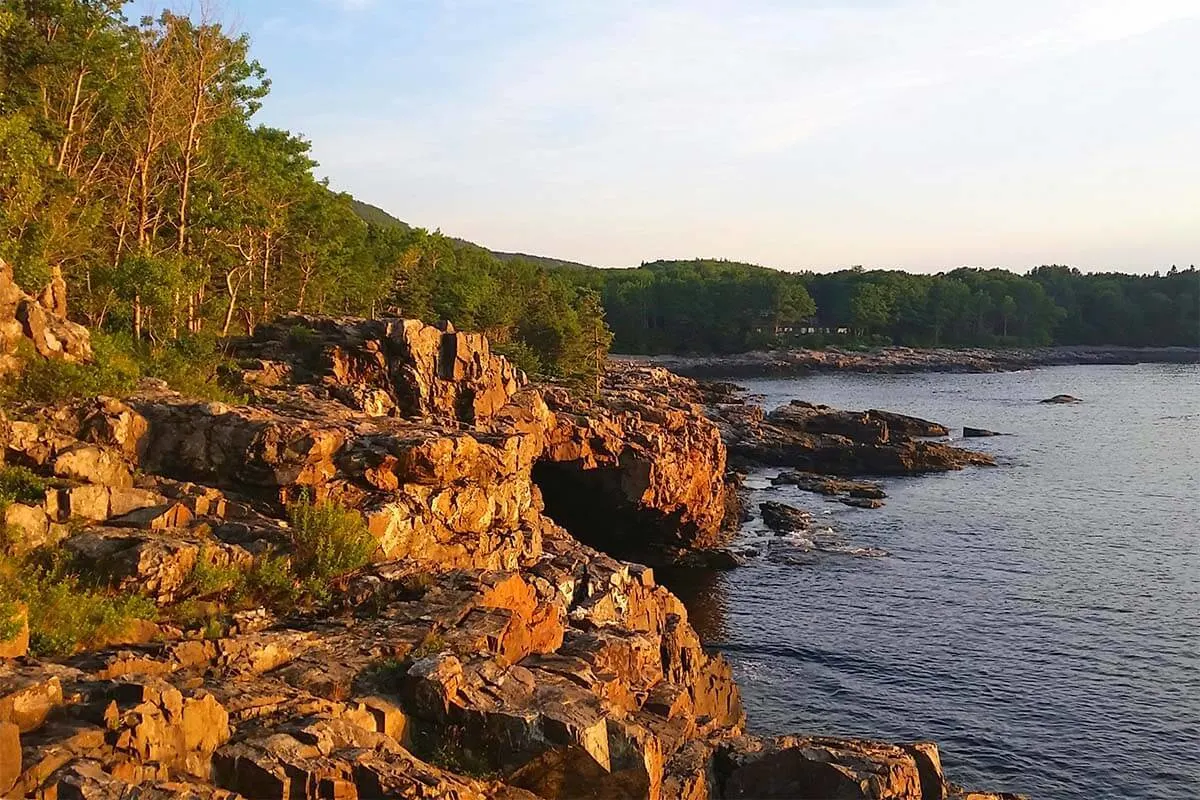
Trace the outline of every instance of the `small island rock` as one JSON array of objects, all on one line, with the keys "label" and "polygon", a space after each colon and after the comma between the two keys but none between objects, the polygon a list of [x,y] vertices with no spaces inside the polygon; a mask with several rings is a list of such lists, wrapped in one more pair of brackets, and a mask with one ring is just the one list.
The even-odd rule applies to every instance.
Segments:
[{"label": "small island rock", "polygon": [[964,438],[975,438],[999,436],[1005,435],[997,432],[985,429],[964,426],[963,431]]}]

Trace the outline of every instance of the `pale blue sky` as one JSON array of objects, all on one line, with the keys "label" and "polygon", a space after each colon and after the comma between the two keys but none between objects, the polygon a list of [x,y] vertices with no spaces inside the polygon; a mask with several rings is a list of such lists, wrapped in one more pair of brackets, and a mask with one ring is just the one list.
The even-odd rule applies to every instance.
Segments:
[{"label": "pale blue sky", "polygon": [[1024,268],[1053,261],[1093,269],[1145,270],[1200,262],[1200,0],[460,0],[225,0],[225,11],[251,39],[274,84],[260,120],[307,135],[330,182],[408,221],[505,250],[520,250],[602,265],[628,265],[659,258],[723,257],[789,268],[832,268],[856,264],[930,270],[966,265]]}]

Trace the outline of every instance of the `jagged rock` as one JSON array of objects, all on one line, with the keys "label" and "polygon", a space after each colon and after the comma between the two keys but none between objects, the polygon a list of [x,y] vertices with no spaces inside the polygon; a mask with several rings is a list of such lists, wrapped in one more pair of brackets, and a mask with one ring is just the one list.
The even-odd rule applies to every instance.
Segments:
[{"label": "jagged rock", "polygon": [[156,519],[149,522],[146,530],[132,530],[121,528],[89,528],[64,540],[63,547],[76,558],[84,561],[95,575],[103,576],[119,589],[146,594],[161,603],[172,602],[186,585],[198,561],[203,559],[215,567],[248,566],[253,558],[248,551],[236,545],[228,545],[208,535],[206,530],[156,527]]},{"label": "jagged rock", "polygon": [[545,391],[546,401],[558,420],[534,476],[546,497],[547,513],[585,541],[622,554],[651,559],[672,548],[705,549],[723,544],[723,524],[726,513],[725,452],[718,429],[705,419],[692,399],[696,385],[662,369],[620,365],[605,373],[600,402],[586,400],[563,391]]},{"label": "jagged rock", "polygon": [[[790,786],[814,793],[831,774],[863,787],[941,785],[936,750],[834,740],[760,741],[740,738],[746,720],[730,664],[704,648],[680,600],[656,583],[652,569],[622,562],[579,541],[583,537],[611,554],[636,544],[675,561],[719,554],[731,486],[720,429],[703,417],[701,405],[721,395],[659,369],[621,366],[606,374],[599,398],[584,399],[556,386],[532,387],[479,336],[407,322],[297,318],[264,328],[237,347],[255,405],[202,404],[150,385],[128,400],[104,399],[44,409],[0,428],[5,451],[57,480],[38,511],[51,529],[76,516],[63,547],[95,577],[154,599],[168,621],[188,597],[189,613],[221,615],[212,638],[148,623],[119,645],[98,643],[59,666],[23,659],[0,663],[0,723],[18,728],[21,761],[12,794],[37,797],[354,798],[640,798],[690,800]],[[292,612],[220,607],[189,585],[198,562],[240,567],[291,545],[283,505],[303,495],[357,509],[379,542],[378,561],[333,582],[326,606]],[[788,433],[818,438],[824,454],[860,447],[897,453],[853,456],[858,461],[908,458],[909,444],[892,440],[910,423],[872,412],[851,431],[868,445],[837,434]],[[822,425],[851,423],[827,414]]]},{"label": "jagged rock", "polygon": [[[440,330],[416,320],[362,320],[307,317],[295,315],[258,329],[254,338],[237,345],[238,356],[256,361],[259,368],[252,370],[251,385],[270,386],[290,381],[330,384],[348,405],[373,416],[389,413],[393,407],[405,415],[440,417],[468,423],[484,422],[501,409],[526,382],[525,376],[505,359],[492,353],[483,335]],[[297,342],[296,330],[306,332]]]},{"label": "jagged rock", "polygon": [[728,548],[709,548],[711,549],[687,550],[682,552],[671,560],[678,566],[715,570],[727,570],[734,569],[747,565],[746,553]]},{"label": "jagged rock", "polygon": [[91,359],[90,336],[86,328],[67,320],[65,285],[61,285],[61,275],[57,274],[43,295],[48,307],[24,292],[15,284],[11,265],[0,257],[0,375],[20,367],[14,355],[19,342],[23,339],[28,340],[39,356],[73,362],[86,361]]},{"label": "jagged rock", "polygon": [[115,488],[130,488],[133,484],[132,473],[123,459],[106,449],[91,444],[76,444],[58,452],[53,463],[53,473],[60,477]]},{"label": "jagged rock", "polygon": [[22,733],[38,729],[54,709],[63,705],[64,699],[61,677],[53,671],[29,666],[19,665],[15,662],[0,662],[0,722],[15,724]]},{"label": "jagged rock", "polygon": [[941,436],[949,434],[944,426],[916,418],[877,411],[851,412],[795,401],[766,415],[756,406],[745,402],[727,385],[706,385],[701,392],[707,412],[716,423],[735,463],[757,466],[783,466],[832,475],[881,474],[909,474],[960,469],[965,466],[995,464],[991,456],[912,437]]},{"label": "jagged rock", "polygon": [[[848,740],[825,737],[780,737],[772,740],[735,739],[721,745],[716,757],[716,769],[723,797],[762,800],[824,800],[835,797],[850,800],[925,800],[921,771],[913,755],[901,746],[861,740]],[[927,784],[944,783],[938,761],[925,761]],[[937,767],[936,776],[928,771]]]},{"label": "jagged rock", "polygon": [[49,543],[50,520],[42,506],[35,506],[19,503],[10,503],[1,509],[3,514],[0,524],[17,537],[16,548],[23,550]]},{"label": "jagged rock", "polygon": [[812,526],[812,516],[807,512],[779,502],[768,501],[760,504],[759,508],[762,514],[764,524],[769,528],[779,533],[787,533],[803,531]]}]

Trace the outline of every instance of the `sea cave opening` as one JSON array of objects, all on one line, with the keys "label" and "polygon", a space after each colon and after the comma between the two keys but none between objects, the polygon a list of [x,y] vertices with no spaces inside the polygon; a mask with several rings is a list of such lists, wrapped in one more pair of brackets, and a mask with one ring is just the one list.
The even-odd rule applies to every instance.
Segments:
[{"label": "sea cave opening", "polygon": [[571,462],[541,461],[534,465],[531,478],[542,494],[546,515],[582,543],[616,558],[635,559],[645,554],[648,537],[638,520],[636,512],[627,506],[620,492],[621,473],[619,469],[602,467],[586,470]]}]

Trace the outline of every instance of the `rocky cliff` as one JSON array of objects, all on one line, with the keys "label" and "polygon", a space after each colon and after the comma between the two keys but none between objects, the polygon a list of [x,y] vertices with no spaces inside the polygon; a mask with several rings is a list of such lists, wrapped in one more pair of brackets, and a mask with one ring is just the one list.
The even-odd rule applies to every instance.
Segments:
[{"label": "rocky cliff", "polygon": [[54,278],[38,298],[25,293],[14,281],[12,267],[0,257],[0,378],[15,370],[18,363],[17,350],[23,344],[29,346],[41,357],[73,361],[87,360],[92,356],[87,329],[66,319],[66,286],[61,274],[55,271]]},{"label": "rocky cliff", "polygon": [[[9,503],[3,512],[12,550],[53,555],[113,591],[135,592],[154,602],[157,618],[100,628],[83,646],[55,660],[27,656],[20,641],[0,658],[0,795],[39,798],[633,798],[778,797],[945,798],[958,793],[943,778],[935,747],[814,738],[747,738],[738,692],[725,659],[703,648],[680,601],[656,583],[652,569],[616,560],[598,548],[676,551],[716,544],[726,508],[725,451],[718,430],[667,372],[651,369],[609,376],[599,399],[584,399],[560,387],[535,387],[477,336],[403,320],[364,321],[292,318],[237,346],[238,374],[251,402],[237,406],[198,402],[152,386],[129,398],[97,398],[50,408],[13,408],[0,421],[0,453],[45,480],[44,496]],[[302,497],[360,511],[373,539],[373,563],[338,578],[318,601],[289,608],[211,607],[211,576],[272,566],[295,545],[284,504]],[[220,624],[197,629],[181,622],[180,610],[205,606]]]}]

